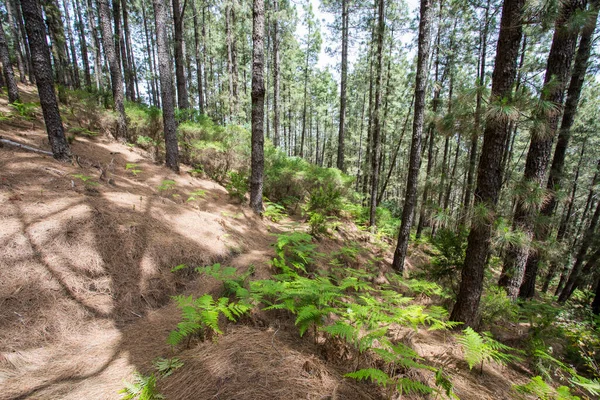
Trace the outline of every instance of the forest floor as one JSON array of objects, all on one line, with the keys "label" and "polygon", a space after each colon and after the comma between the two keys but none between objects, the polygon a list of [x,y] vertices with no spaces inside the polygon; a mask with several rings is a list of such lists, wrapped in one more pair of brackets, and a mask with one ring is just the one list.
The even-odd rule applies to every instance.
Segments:
[{"label": "forest floor", "polygon": [[[184,167],[179,175],[154,162],[147,153],[104,136],[88,137],[78,135],[71,146],[79,161],[70,166],[56,162],[50,156],[6,145],[0,148],[0,388],[0,399],[118,399],[125,380],[131,380],[134,371],[149,372],[156,357],[178,357],[185,365],[159,383],[159,391],[169,399],[380,399],[383,395],[377,386],[342,378],[345,373],[352,370],[354,361],[332,354],[308,336],[300,338],[293,317],[281,312],[260,312],[236,324],[230,324],[216,342],[194,343],[190,348],[174,350],[165,340],[182,317],[170,296],[177,294],[220,294],[223,286],[214,279],[187,273],[172,274],[171,268],[180,264],[202,266],[218,262],[244,271],[253,264],[257,280],[270,277],[274,272],[269,262],[274,256],[273,233],[306,228],[304,223],[287,219],[277,223],[257,218],[246,205],[234,202],[223,187],[210,180],[192,177]],[[461,399],[512,399],[511,385],[527,382],[528,376],[517,368],[486,363],[482,372],[470,371],[452,334],[421,329],[397,331],[398,338],[411,346],[432,365],[443,366]],[[378,259],[382,274],[388,271],[393,249],[374,245],[370,234],[356,228],[351,221],[345,221],[335,234],[318,242],[320,252],[328,255],[350,241],[359,241],[368,252],[362,258]],[[40,112],[30,120],[14,117],[0,122],[1,137],[42,150],[49,150]],[[409,267],[416,269],[425,257],[414,248]],[[0,111],[4,116],[14,112],[0,96]],[[27,102],[36,100],[30,87],[22,87]],[[202,189],[205,197],[186,202],[192,192]],[[137,164],[135,175],[126,164]],[[176,183],[164,189],[165,179]]]}]

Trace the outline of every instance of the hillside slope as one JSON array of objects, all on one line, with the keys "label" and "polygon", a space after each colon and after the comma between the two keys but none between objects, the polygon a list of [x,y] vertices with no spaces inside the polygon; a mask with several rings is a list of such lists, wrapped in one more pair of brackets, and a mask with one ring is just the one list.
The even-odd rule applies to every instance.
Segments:
[{"label": "hillside slope", "polygon": [[[0,399],[117,399],[119,390],[135,371],[148,372],[156,358],[178,356],[185,365],[160,385],[160,390],[168,399],[381,399],[380,389],[371,384],[358,384],[342,376],[354,362],[330,353],[307,338],[300,339],[292,318],[282,313],[259,313],[248,318],[244,324],[228,325],[226,334],[215,343],[206,342],[175,352],[165,339],[181,317],[170,296],[179,293],[221,293],[219,282],[187,273],[171,274],[171,268],[180,264],[199,266],[220,262],[243,271],[253,264],[256,278],[268,278],[272,272],[268,263],[273,257],[273,233],[299,225],[289,221],[280,225],[256,218],[246,206],[234,203],[223,187],[209,180],[192,177],[184,170],[179,176],[152,162],[145,153],[104,136],[94,137],[77,136],[72,145],[78,161],[73,165],[58,164],[49,156],[5,144],[0,150],[0,387]],[[509,398],[511,383],[524,381],[524,377],[512,369],[486,365],[486,375],[470,374],[451,335],[433,333],[398,331],[398,338],[409,342],[422,356],[450,371],[458,395],[464,399],[488,399]],[[30,121],[16,117],[0,122],[2,138],[48,151],[46,136],[38,111]],[[328,254],[341,247],[346,240],[369,240],[349,222],[334,238],[321,241],[320,250]],[[378,250],[381,268],[385,270],[390,253]],[[1,99],[0,111],[7,115],[14,114]]]}]

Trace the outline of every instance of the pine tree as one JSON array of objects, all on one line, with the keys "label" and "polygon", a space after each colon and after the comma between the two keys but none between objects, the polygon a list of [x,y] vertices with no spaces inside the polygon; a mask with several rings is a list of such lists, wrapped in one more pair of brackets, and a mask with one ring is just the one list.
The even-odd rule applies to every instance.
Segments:
[{"label": "pine tree", "polygon": [[[509,121],[501,116],[491,113],[487,115],[482,148],[482,153],[479,164],[474,207],[480,215],[473,218],[469,235],[465,261],[461,274],[461,282],[456,304],[453,309],[450,320],[462,322],[469,327],[475,326],[483,285],[484,272],[489,254],[493,223],[502,183],[502,172],[501,168],[502,156],[509,128]],[[504,0],[497,44],[490,103],[510,101],[516,76],[517,62],[522,36],[522,20],[524,0]]]},{"label": "pine tree", "polygon": [[415,86],[413,130],[409,164],[409,170],[406,187],[406,193],[402,215],[402,220],[397,244],[394,255],[392,266],[397,272],[402,273],[404,269],[404,263],[406,256],[416,199],[421,151],[421,139],[424,121],[425,103],[425,98],[427,83],[427,62],[429,54],[431,31],[431,18],[430,14],[431,0],[421,0],[420,5],[420,17],[418,42],[417,69]]},{"label": "pine tree", "polygon": [[19,93],[16,79],[14,75],[12,64],[10,59],[8,46],[4,32],[4,30],[0,22],[0,62],[2,62],[2,69],[4,77],[8,90],[8,97],[9,103],[13,103],[19,101]]},{"label": "pine tree", "polygon": [[72,157],[71,152],[64,133],[64,129],[60,115],[57,98],[54,89],[54,81],[49,47],[46,41],[46,31],[41,12],[41,8],[38,0],[21,0],[20,3],[27,33],[27,37],[30,48],[32,58],[33,70],[48,136],[54,158],[63,162],[70,162]]},{"label": "pine tree", "polygon": [[169,56],[166,26],[167,22],[167,14],[163,0],[153,0],[153,4],[155,20],[156,35],[161,98],[164,131],[166,152],[166,165],[175,172],[179,172],[179,152],[176,132],[177,128],[175,117],[175,108],[173,92],[173,79],[171,69],[171,64]]},{"label": "pine tree", "polygon": [[[570,21],[576,12],[581,9],[582,4],[580,0],[569,0],[563,4],[558,18],[555,25],[555,30],[548,60],[543,90],[540,99],[540,105],[536,115],[537,125],[533,127],[531,141],[527,157],[523,179],[521,183],[528,195],[540,188],[545,180],[554,138],[558,125],[560,114],[558,108],[562,107],[563,99],[571,64],[575,49],[578,30],[572,27]],[[521,245],[509,244],[504,260],[503,271],[498,284],[506,288],[509,297],[516,298],[523,280],[529,250],[527,244]],[[529,240],[533,237],[535,219],[540,208],[540,204],[535,204],[535,200],[519,197],[517,201],[517,206],[514,216],[513,229],[523,232]],[[552,107],[549,111],[544,104],[550,103]]]},{"label": "pine tree", "polygon": [[264,0],[253,0],[253,28],[252,41],[253,45],[252,58],[252,130],[251,173],[250,206],[256,214],[262,214],[263,204],[262,205],[263,187],[264,153],[264,99],[265,95],[264,78],[264,37],[265,25],[264,25],[265,13]]},{"label": "pine tree", "polygon": [[[113,36],[113,32],[111,24],[111,12],[108,4],[108,0],[97,0],[101,34],[104,52],[108,62],[110,71],[114,108],[117,113],[117,125],[115,134],[115,138],[123,140],[127,138],[127,127],[124,104],[124,97],[123,84],[121,70]],[[101,71],[96,71],[97,75]]]}]

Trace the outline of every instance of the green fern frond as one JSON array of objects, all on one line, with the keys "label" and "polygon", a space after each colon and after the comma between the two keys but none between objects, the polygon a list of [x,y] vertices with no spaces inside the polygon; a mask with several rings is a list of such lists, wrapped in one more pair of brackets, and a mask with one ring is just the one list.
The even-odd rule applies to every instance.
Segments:
[{"label": "green fern frond", "polygon": [[366,369],[361,369],[355,372],[345,374],[344,376],[360,381],[365,380],[369,380],[372,382],[385,387],[387,386],[391,379],[386,373],[381,370],[373,368],[368,368]]}]

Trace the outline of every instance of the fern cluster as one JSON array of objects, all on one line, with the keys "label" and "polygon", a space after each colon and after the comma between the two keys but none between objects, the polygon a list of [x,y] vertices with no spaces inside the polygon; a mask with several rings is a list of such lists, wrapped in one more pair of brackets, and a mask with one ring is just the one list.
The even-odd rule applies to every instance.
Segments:
[{"label": "fern cluster", "polygon": [[486,332],[480,334],[476,332],[468,326],[457,339],[458,343],[462,345],[464,353],[465,360],[468,364],[470,369],[479,364],[482,372],[484,362],[489,361],[493,361],[503,365],[511,362],[519,361],[520,357],[514,354],[518,351],[495,340],[490,333]]},{"label": "fern cluster", "polygon": [[180,343],[184,339],[197,334],[203,340],[210,334],[222,334],[219,324],[219,319],[220,315],[224,315],[228,320],[235,321],[250,309],[246,304],[230,302],[229,298],[223,297],[215,301],[211,294],[206,294],[199,298],[195,299],[191,296],[176,296],[175,298],[182,313],[183,320],[178,323],[176,330],[170,332],[167,341],[170,345],[174,346]]}]

